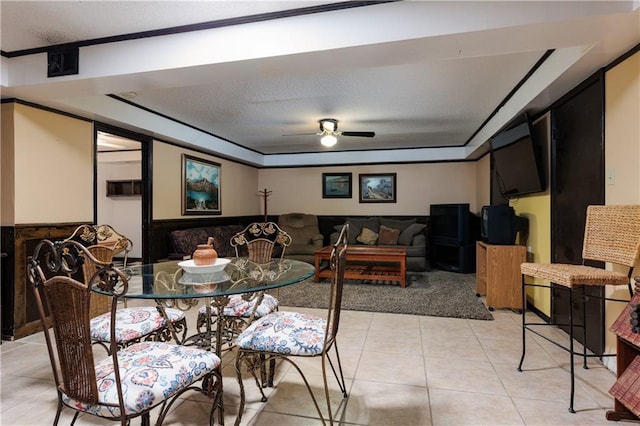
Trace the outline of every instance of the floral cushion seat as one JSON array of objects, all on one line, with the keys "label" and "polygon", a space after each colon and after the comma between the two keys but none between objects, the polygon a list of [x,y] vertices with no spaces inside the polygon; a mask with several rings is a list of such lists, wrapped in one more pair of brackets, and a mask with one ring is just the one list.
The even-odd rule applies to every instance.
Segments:
[{"label": "floral cushion seat", "polygon": [[[228,304],[223,308],[223,316],[248,318],[250,317],[256,303],[255,299],[248,301],[243,299],[241,295],[237,294],[231,296]],[[276,298],[268,294],[265,294],[262,301],[258,306],[255,313],[255,318],[260,318],[274,311],[278,308],[279,302]],[[199,316],[206,316],[206,306],[200,306],[198,313]],[[211,307],[211,315],[216,316],[218,315],[217,308]]]},{"label": "floral cushion seat", "polygon": [[240,349],[253,350],[291,355],[310,356],[321,355],[325,338],[326,320],[318,316],[293,312],[274,312],[256,321],[237,337],[236,344]]},{"label": "floral cushion seat", "polygon": [[[220,359],[213,353],[194,348],[160,342],[145,342],[132,345],[119,351],[118,358],[126,415],[138,414],[163,401],[202,378],[205,374],[210,373],[220,365]],[[119,417],[118,397],[113,362],[110,356],[96,363],[96,370],[98,394],[98,402],[94,404],[83,403],[70,398],[63,393],[63,404],[75,409],[104,417]],[[117,406],[105,406],[106,402]]]},{"label": "floral cushion seat", "polygon": [[[127,342],[135,340],[166,327],[167,323],[156,307],[119,308],[116,314],[116,337],[117,343],[123,344]],[[92,340],[96,342],[110,342],[110,312],[91,318],[90,323]],[[177,309],[165,308],[166,315],[172,323],[185,321],[185,313]]]}]

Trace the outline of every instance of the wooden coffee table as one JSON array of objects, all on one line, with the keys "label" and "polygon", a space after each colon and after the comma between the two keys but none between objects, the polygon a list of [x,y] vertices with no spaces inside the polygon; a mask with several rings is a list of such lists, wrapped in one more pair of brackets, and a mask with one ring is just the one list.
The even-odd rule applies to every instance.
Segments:
[{"label": "wooden coffee table", "polygon": [[[401,288],[406,288],[406,248],[402,247],[355,246],[349,246],[347,249],[345,278],[361,280],[382,280],[395,281],[399,282]],[[327,246],[314,252],[315,268],[315,281],[318,282],[320,278],[329,278],[333,275],[328,265],[321,266],[323,260],[330,260],[331,253],[333,246]]]}]

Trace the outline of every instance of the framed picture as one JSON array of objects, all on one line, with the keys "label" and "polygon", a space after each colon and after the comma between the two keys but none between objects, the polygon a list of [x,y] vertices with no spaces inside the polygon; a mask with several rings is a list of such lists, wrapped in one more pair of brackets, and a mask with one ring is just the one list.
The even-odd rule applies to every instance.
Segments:
[{"label": "framed picture", "polygon": [[322,173],[322,198],[352,198],[352,173]]},{"label": "framed picture", "polygon": [[396,203],[396,173],[387,173],[383,174],[359,174],[359,203]]},{"label": "framed picture", "polygon": [[182,215],[221,215],[220,183],[220,179],[221,165],[217,163],[183,154],[182,175]]}]

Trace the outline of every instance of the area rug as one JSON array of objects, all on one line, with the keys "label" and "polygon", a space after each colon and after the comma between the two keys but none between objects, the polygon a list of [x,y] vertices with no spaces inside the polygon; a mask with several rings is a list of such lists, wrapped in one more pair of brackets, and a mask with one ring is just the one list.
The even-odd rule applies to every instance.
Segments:
[{"label": "area rug", "polygon": [[[403,290],[397,283],[373,281],[346,280],[343,293],[342,309],[347,310],[395,313],[484,320],[490,320],[494,318],[474,292],[476,274],[461,274],[438,270],[428,272],[407,274],[407,286]],[[327,308],[328,300],[329,282],[325,280],[319,283],[306,282],[280,288],[279,297],[281,306],[317,308]]]}]

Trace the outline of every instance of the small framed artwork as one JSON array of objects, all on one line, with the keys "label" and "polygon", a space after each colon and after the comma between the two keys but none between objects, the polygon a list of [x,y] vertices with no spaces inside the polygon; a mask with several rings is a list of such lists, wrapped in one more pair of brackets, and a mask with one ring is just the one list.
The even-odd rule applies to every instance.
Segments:
[{"label": "small framed artwork", "polygon": [[183,154],[182,171],[182,215],[221,215],[220,181],[221,165],[217,163]]},{"label": "small framed artwork", "polygon": [[359,203],[396,203],[396,173],[383,173],[379,174],[359,174]]},{"label": "small framed artwork", "polygon": [[352,173],[322,173],[322,194],[323,198],[352,198]]}]

